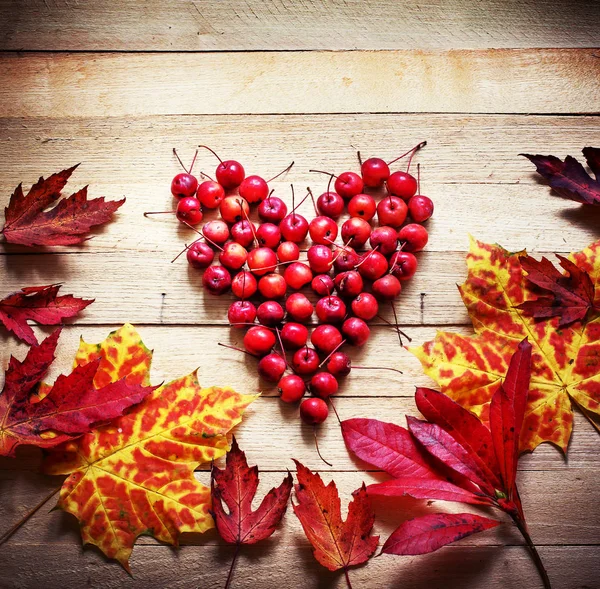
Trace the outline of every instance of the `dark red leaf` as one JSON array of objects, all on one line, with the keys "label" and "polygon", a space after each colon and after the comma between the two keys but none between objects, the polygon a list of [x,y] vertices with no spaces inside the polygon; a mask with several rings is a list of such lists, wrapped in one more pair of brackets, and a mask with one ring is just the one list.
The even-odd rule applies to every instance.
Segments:
[{"label": "dark red leaf", "polygon": [[8,330],[13,332],[17,337],[30,345],[37,344],[37,340],[31,327],[27,324],[27,320],[32,320],[42,325],[56,325],[61,323],[63,319],[73,317],[94,301],[77,298],[71,295],[57,296],[61,285],[49,285],[37,287],[26,287],[8,296],[0,302],[0,320]]},{"label": "dark red leaf", "polygon": [[[213,465],[211,477],[212,513],[218,533],[227,542],[233,544],[253,544],[267,538],[273,534],[286,510],[293,483],[291,473],[287,476],[279,487],[271,489],[263,499],[259,507],[253,511],[252,505],[259,483],[257,466],[249,467],[244,452],[240,450],[234,436],[226,461],[226,468],[222,470]],[[224,510],[223,503],[227,506],[229,513]]]},{"label": "dark red leaf", "polygon": [[416,555],[429,553],[472,534],[496,527],[501,522],[480,516],[466,513],[456,514],[437,513],[409,520],[400,525],[387,540],[382,549],[383,553],[399,555]]},{"label": "dark red leaf", "polygon": [[596,180],[600,181],[600,148],[584,147],[582,151],[589,167],[595,175]]}]

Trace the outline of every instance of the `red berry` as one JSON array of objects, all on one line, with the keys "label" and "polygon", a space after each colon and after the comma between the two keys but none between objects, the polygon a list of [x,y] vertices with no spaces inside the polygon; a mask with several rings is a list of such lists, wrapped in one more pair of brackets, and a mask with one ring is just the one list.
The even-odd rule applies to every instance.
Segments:
[{"label": "red berry", "polygon": [[200,206],[200,202],[193,195],[188,197],[185,197],[180,200],[176,208],[176,216],[180,222],[195,225],[202,221],[203,215]]},{"label": "red berry", "polygon": [[297,260],[299,259],[300,249],[298,245],[294,243],[289,241],[285,241],[278,246],[277,251],[277,256],[280,262],[287,262]]},{"label": "red berry", "polygon": [[335,190],[342,198],[348,200],[363,191],[364,185],[362,178],[357,174],[353,172],[344,172],[338,176],[334,184]]},{"label": "red berry", "polygon": [[308,398],[303,401],[300,406],[300,414],[302,421],[308,425],[319,425],[325,421],[329,413],[327,405],[321,398]]},{"label": "red berry", "polygon": [[378,279],[373,283],[372,288],[373,293],[379,298],[385,300],[392,300],[400,294],[401,290],[401,285],[399,280],[391,274],[387,274]]},{"label": "red berry", "polygon": [[325,192],[318,197],[316,205],[319,214],[335,219],[339,217],[342,213],[344,208],[344,201],[340,195],[335,192]]},{"label": "red berry", "polygon": [[406,219],[408,212],[408,208],[405,202],[401,199],[395,196],[387,196],[382,199],[377,206],[377,214],[380,225],[395,227],[400,227]]},{"label": "red berry", "polygon": [[369,222],[374,217],[376,210],[376,203],[372,196],[365,194],[358,194],[352,198],[348,204],[348,212],[351,217],[360,217]]},{"label": "red berry", "polygon": [[390,175],[387,181],[387,188],[389,193],[399,197],[404,200],[408,200],[415,195],[418,187],[417,184],[417,180],[407,172],[397,171]]},{"label": "red berry", "polygon": [[218,245],[222,245],[226,242],[230,235],[229,229],[226,223],[220,220],[212,220],[205,224],[202,229],[203,235],[211,242]]},{"label": "red berry", "polygon": [[198,181],[196,177],[188,173],[179,173],[173,179],[171,185],[171,191],[173,196],[181,198],[193,196],[198,188]]},{"label": "red berry", "polygon": [[257,276],[262,276],[275,270],[277,263],[277,258],[275,252],[269,248],[262,247],[249,251],[246,262],[251,272]]},{"label": "red berry", "polygon": [[344,222],[341,229],[341,236],[343,242],[353,248],[361,248],[367,241],[371,233],[371,225],[363,219],[358,217],[352,217]]},{"label": "red berry", "polygon": [[375,280],[384,275],[388,268],[388,263],[386,258],[382,254],[375,250],[372,250],[362,255],[359,264],[360,264],[357,268],[362,276],[370,280]]},{"label": "red berry", "polygon": [[346,247],[344,249],[340,249],[336,251],[334,262],[334,267],[337,272],[341,272],[351,270],[355,268],[359,261],[359,256],[352,248]]},{"label": "red berry", "polygon": [[263,201],[268,195],[269,189],[266,181],[258,175],[252,175],[246,177],[239,186],[239,195],[247,200],[248,203],[253,204]]},{"label": "red berry", "polygon": [[228,242],[224,247],[223,251],[219,255],[219,260],[223,266],[231,270],[239,270],[246,262],[248,253],[244,247],[235,242]]},{"label": "red berry", "polygon": [[261,326],[253,326],[246,333],[243,340],[244,345],[247,351],[253,354],[261,356],[266,355],[272,349],[275,344],[276,340],[275,336],[271,330]]},{"label": "red berry", "polygon": [[228,223],[236,223],[247,218],[249,214],[249,206],[247,201],[239,196],[228,196],[223,199],[219,207],[220,214],[223,220]]},{"label": "red berry", "polygon": [[321,274],[314,277],[311,283],[311,287],[313,291],[317,294],[321,296],[330,295],[333,291],[334,287],[334,283],[331,277],[325,274]]},{"label": "red berry", "polygon": [[304,325],[293,322],[286,322],[283,326],[280,332],[280,336],[285,348],[296,349],[306,345],[308,337],[308,330]]},{"label": "red berry", "polygon": [[338,234],[338,225],[334,220],[326,216],[319,216],[312,219],[309,226],[310,237],[315,244],[319,244],[328,245],[336,239]]},{"label": "red berry", "polygon": [[256,293],[258,287],[257,285],[257,281],[253,274],[247,271],[242,271],[235,275],[232,281],[232,291],[235,296],[240,299],[246,299],[252,296]]},{"label": "red berry", "polygon": [[225,192],[223,187],[219,183],[209,180],[201,183],[198,187],[196,196],[204,208],[211,209],[216,209],[225,197]]},{"label": "red berry", "polygon": [[350,357],[346,354],[342,352],[334,352],[330,357],[327,363],[327,368],[329,372],[335,376],[344,376],[350,373],[351,369],[351,361]]},{"label": "red berry", "polygon": [[385,226],[378,227],[373,230],[370,237],[370,246],[374,249],[378,246],[378,251],[385,256],[392,254],[396,250],[398,239],[396,230],[391,227]]},{"label": "red berry", "polygon": [[231,276],[228,270],[222,266],[218,265],[214,265],[207,268],[203,276],[203,285],[212,295],[221,295],[230,290],[232,281]]},{"label": "red berry", "polygon": [[231,235],[232,239],[241,245],[246,248],[250,247],[254,241],[255,229],[255,225],[247,220],[243,220],[235,223],[231,229]]},{"label": "red berry", "polygon": [[329,354],[342,343],[342,336],[339,330],[335,326],[328,324],[324,324],[316,327],[311,334],[311,342],[315,348],[326,355]]},{"label": "red berry", "polygon": [[283,375],[287,366],[286,362],[279,354],[271,353],[261,358],[258,364],[258,372],[261,377],[270,382],[278,382]]},{"label": "red berry", "polygon": [[346,306],[342,300],[336,296],[326,296],[319,300],[316,305],[316,311],[318,318],[321,323],[337,323],[342,321],[346,315]]},{"label": "red berry", "polygon": [[374,296],[369,293],[365,293],[361,293],[352,301],[351,306],[353,313],[359,318],[368,321],[374,318],[378,313],[378,303]]},{"label": "red berry", "polygon": [[293,320],[301,322],[306,321],[311,317],[314,309],[311,303],[307,297],[300,293],[293,293],[286,299],[286,309],[289,315]]},{"label": "red berry", "polygon": [[302,378],[294,374],[290,374],[282,377],[278,384],[278,392],[279,390],[281,400],[287,403],[294,403],[299,401],[304,396],[305,390],[305,384]]},{"label": "red berry", "polygon": [[311,270],[306,264],[299,262],[293,262],[284,270],[284,278],[286,283],[293,289],[298,290],[310,283],[313,277],[313,274]]},{"label": "red berry", "polygon": [[332,267],[333,259],[333,254],[330,247],[322,244],[318,244],[310,247],[307,252],[307,258],[312,270],[317,273],[328,273]]},{"label": "red berry", "polygon": [[416,252],[423,250],[427,244],[428,240],[428,232],[423,226],[415,223],[411,223],[401,228],[398,234],[398,238],[403,246],[403,251]]},{"label": "red berry", "polygon": [[253,323],[257,315],[257,311],[254,305],[248,301],[234,301],[230,306],[228,312],[228,318],[229,322],[233,327],[240,328],[244,328],[247,323]]},{"label": "red berry", "polygon": [[416,272],[418,265],[416,257],[412,253],[404,251],[397,251],[390,259],[390,269],[392,274],[401,281],[410,279]]},{"label": "red berry", "polygon": [[242,165],[238,162],[234,160],[226,160],[221,162],[216,169],[216,178],[218,183],[222,185],[224,189],[234,188],[240,185],[244,179],[245,175],[245,171]]},{"label": "red berry", "polygon": [[190,265],[195,268],[202,269],[209,267],[212,263],[214,258],[214,252],[205,242],[197,241],[190,245],[186,253],[186,257]]},{"label": "red berry", "polygon": [[296,243],[301,243],[305,239],[308,232],[309,226],[308,222],[305,217],[294,212],[284,217],[280,224],[280,229],[284,240]]},{"label": "red berry", "polygon": [[277,225],[270,223],[262,223],[258,228],[256,232],[256,236],[260,245],[260,246],[276,249],[281,240],[281,233],[279,228]]},{"label": "red berry", "polygon": [[360,273],[355,270],[345,272],[341,273],[336,276],[334,281],[338,295],[345,297],[355,297],[362,292],[364,284]]},{"label": "red berry", "polygon": [[264,200],[262,201],[258,207],[258,214],[261,220],[265,222],[270,222],[276,224],[280,222],[287,214],[287,207],[283,200],[274,196],[269,196]]},{"label": "red berry", "polygon": [[357,317],[351,317],[344,322],[342,326],[342,331],[348,342],[353,345],[360,346],[364,345],[370,336],[370,330],[366,323],[361,319]]},{"label": "red berry", "polygon": [[327,372],[321,372],[314,375],[311,379],[310,386],[312,393],[321,398],[327,398],[334,394],[338,391],[338,382],[334,375]]},{"label": "red berry", "polygon": [[270,273],[260,278],[258,285],[258,289],[262,296],[267,299],[280,299],[284,297],[287,289],[287,283],[282,275],[274,273]]},{"label": "red berry", "polygon": [[295,352],[292,358],[292,367],[297,374],[305,376],[314,373],[317,369],[320,361],[317,353],[314,349],[307,347],[303,347]]},{"label": "red berry", "polygon": [[421,223],[426,221],[433,215],[434,207],[433,202],[429,197],[422,195],[415,195],[408,201],[408,208],[410,215],[415,222]]},{"label": "red berry", "polygon": [[365,185],[371,187],[380,187],[390,177],[390,170],[388,164],[383,160],[379,158],[370,158],[362,163],[361,170],[361,174]]}]

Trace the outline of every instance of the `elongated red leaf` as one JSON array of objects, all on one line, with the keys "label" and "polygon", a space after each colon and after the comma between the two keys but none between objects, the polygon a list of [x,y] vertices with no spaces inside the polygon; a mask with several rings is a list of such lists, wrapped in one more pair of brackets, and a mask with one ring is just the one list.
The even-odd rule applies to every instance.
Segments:
[{"label": "elongated red leaf", "polygon": [[466,513],[456,514],[437,513],[416,518],[406,521],[397,528],[386,541],[382,549],[383,553],[399,555],[419,555],[433,552],[444,546],[459,540],[467,536],[498,526],[501,522],[480,516]]},{"label": "elongated red leaf", "polygon": [[42,325],[58,325],[66,318],[73,317],[90,304],[94,302],[94,299],[88,300],[77,298],[71,295],[58,296],[60,286],[59,284],[36,287],[27,287],[11,294],[0,302],[0,320],[8,330],[13,332],[20,339],[31,345],[38,343],[32,328],[27,324],[27,320],[32,320]]},{"label": "elongated red leaf", "polygon": [[596,180],[600,181],[600,148],[584,147],[582,151],[589,167],[595,175]]},{"label": "elongated red leaf", "polygon": [[[244,452],[240,450],[234,436],[226,461],[226,468],[222,470],[213,465],[211,475],[212,513],[218,533],[227,542],[233,544],[253,544],[267,538],[273,534],[286,510],[293,483],[292,477],[289,473],[280,486],[269,491],[256,510],[252,511],[252,505],[259,483],[257,466],[249,467]],[[229,513],[225,511],[223,504],[227,506]]]}]

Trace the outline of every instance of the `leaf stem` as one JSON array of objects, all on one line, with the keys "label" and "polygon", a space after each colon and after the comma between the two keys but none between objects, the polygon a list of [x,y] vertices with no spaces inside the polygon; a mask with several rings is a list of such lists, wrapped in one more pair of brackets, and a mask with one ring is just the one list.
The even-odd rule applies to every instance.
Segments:
[{"label": "leaf stem", "polygon": [[526,542],[531,554],[533,560],[543,582],[545,589],[552,589],[550,581],[542,560],[527,530],[526,524],[522,519],[515,515],[510,515]]},{"label": "leaf stem", "polygon": [[344,567],[344,573],[348,589],[352,589],[352,585],[350,580],[348,571],[347,567]]},{"label": "leaf stem", "polygon": [[230,583],[232,578],[234,568],[240,551],[241,545],[239,542],[236,544],[236,548],[233,557],[228,575],[224,589],[228,589],[230,587]]}]

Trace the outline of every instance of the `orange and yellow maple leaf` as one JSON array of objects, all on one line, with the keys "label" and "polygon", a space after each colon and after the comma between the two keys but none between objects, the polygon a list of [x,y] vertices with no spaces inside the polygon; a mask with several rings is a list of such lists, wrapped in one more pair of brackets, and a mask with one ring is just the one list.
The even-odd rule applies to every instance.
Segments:
[{"label": "orange and yellow maple leaf", "polygon": [[[528,405],[520,441],[521,450],[534,450],[541,442],[551,442],[566,452],[571,433],[573,420],[573,402],[589,412],[600,413],[600,315],[595,313],[566,327],[559,328],[559,317],[540,320],[526,315],[518,306],[527,301],[535,300],[537,295],[528,281],[519,259],[525,252],[510,253],[499,246],[472,240],[470,252],[467,257],[468,278],[458,289],[471,318],[476,335],[468,336],[447,332],[438,332],[435,339],[411,350],[419,359],[427,375],[436,380],[446,394],[487,421],[490,401],[507,370],[509,361],[519,342],[527,336],[533,347],[532,374]],[[571,256],[571,260],[580,268],[588,272],[594,284],[596,306],[600,299],[600,241]]]},{"label": "orange and yellow maple leaf", "polygon": [[[241,420],[243,412],[256,396],[239,394],[228,388],[200,388],[195,372],[161,386],[125,416],[74,441],[57,448],[46,460],[46,472],[69,475],[62,486],[58,506],[80,519],[83,542],[97,545],[108,557],[118,560],[129,571],[129,558],[137,537],[142,534],[149,534],[166,543],[177,544],[181,532],[203,532],[214,526],[210,512],[210,489],[196,480],[193,472],[199,464],[221,457],[229,448],[226,434]],[[76,361],[85,363],[94,357],[102,357],[98,373],[101,381],[127,377],[136,382],[148,383],[151,352],[143,345],[133,326],[124,326],[99,345],[81,344]]]}]

